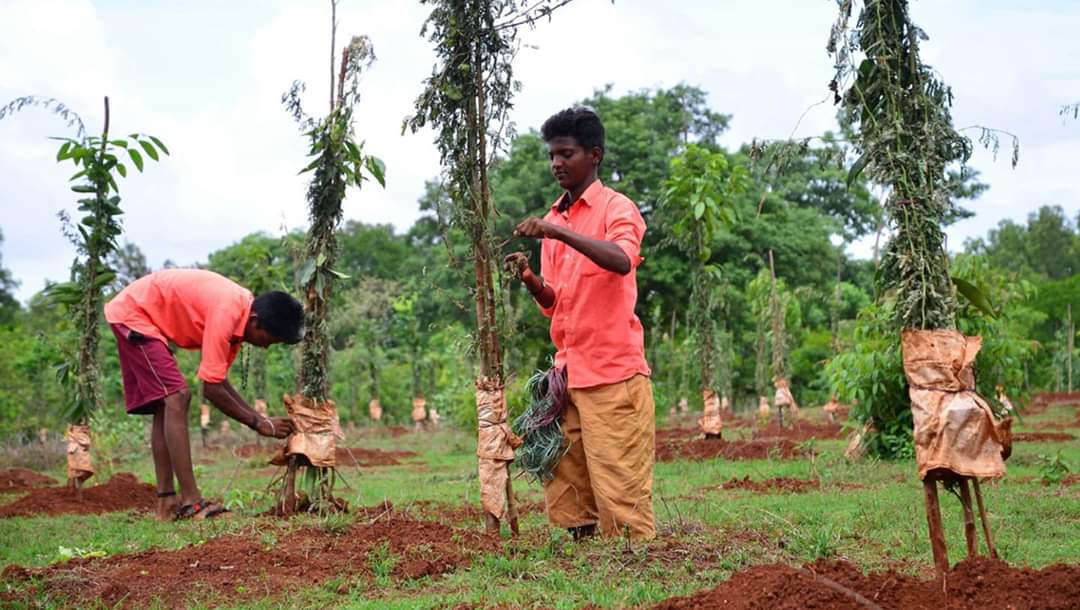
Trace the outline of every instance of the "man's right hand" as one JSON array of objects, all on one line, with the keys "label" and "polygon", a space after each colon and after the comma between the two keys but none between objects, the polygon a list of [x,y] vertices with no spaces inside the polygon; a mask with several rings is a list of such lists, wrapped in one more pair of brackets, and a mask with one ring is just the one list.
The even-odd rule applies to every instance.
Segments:
[{"label": "man's right hand", "polygon": [[256,427],[256,432],[262,436],[283,439],[289,436],[293,431],[294,426],[290,418],[284,417],[275,417],[271,418],[265,417],[261,417]]},{"label": "man's right hand", "polygon": [[521,280],[526,271],[531,271],[528,263],[528,259],[526,254],[522,252],[513,252],[504,257],[504,269],[508,272],[513,274],[517,279]]}]

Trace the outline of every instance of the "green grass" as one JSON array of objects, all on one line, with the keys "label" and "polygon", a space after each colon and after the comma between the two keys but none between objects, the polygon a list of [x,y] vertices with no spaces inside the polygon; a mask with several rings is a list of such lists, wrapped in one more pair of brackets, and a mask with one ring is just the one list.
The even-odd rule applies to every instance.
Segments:
[{"label": "green grass", "polygon": [[[661,537],[653,543],[628,545],[625,540],[572,543],[565,532],[550,529],[541,515],[524,516],[520,539],[506,541],[501,552],[477,556],[471,567],[443,577],[404,581],[391,576],[399,558],[385,546],[368,557],[371,577],[342,578],[316,587],[235,607],[244,608],[403,608],[452,607],[458,604],[572,608],[591,603],[603,607],[634,606],[707,588],[748,566],[772,562],[801,562],[824,558],[846,559],[867,570],[892,568],[928,577],[932,571],[921,488],[912,462],[849,462],[842,458],[843,441],[815,441],[815,459],[659,463],[656,468],[654,505]],[[234,500],[238,515],[229,520],[161,524],[148,518],[117,515],[0,519],[0,565],[44,566],[61,559],[60,546],[113,554],[196,544],[227,532],[246,532],[272,543],[289,529],[311,525],[343,529],[355,515],[333,521],[305,518],[285,522],[252,518],[271,503],[264,491],[272,475],[260,461],[223,457],[198,469],[204,495]],[[1076,471],[1080,469],[1080,442],[1021,444],[1009,461],[1006,480],[983,486],[998,551],[1011,563],[1036,567],[1080,561],[1080,486],[1045,486],[1039,481],[1046,457],[1057,454]],[[390,499],[399,510],[411,510],[413,501],[432,501],[457,505],[478,504],[473,435],[446,429],[438,434],[353,438],[346,445],[419,452],[419,456],[395,467],[342,469],[349,486],[340,493],[354,506],[371,506]],[[821,480],[821,490],[800,494],[760,494],[719,488],[728,478],[786,477]],[[952,561],[960,560],[964,548],[960,503],[946,493],[941,500]],[[149,457],[135,454],[115,466],[152,481]],[[515,488],[522,503],[541,500],[540,488],[519,480]],[[1066,418],[1063,408],[1026,419],[1018,432],[1041,422]],[[461,523],[458,527],[480,529],[480,523]]]}]

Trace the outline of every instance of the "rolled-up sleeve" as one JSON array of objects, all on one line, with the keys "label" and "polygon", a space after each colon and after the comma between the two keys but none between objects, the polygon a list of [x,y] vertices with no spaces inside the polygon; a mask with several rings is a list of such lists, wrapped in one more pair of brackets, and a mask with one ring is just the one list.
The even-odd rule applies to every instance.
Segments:
[{"label": "rolled-up sleeve", "polygon": [[641,244],[646,228],[644,221],[637,207],[625,196],[617,195],[610,202],[605,220],[605,240],[612,242],[619,246],[627,255],[633,268],[638,267],[644,259],[640,255]]}]

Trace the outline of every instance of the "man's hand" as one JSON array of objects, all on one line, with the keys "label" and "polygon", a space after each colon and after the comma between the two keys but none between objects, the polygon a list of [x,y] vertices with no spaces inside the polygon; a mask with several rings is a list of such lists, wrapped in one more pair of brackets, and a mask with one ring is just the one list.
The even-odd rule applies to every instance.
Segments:
[{"label": "man's hand", "polygon": [[256,426],[256,432],[262,436],[283,439],[289,436],[293,431],[294,426],[290,418],[284,417],[276,417],[270,418],[261,416]]},{"label": "man's hand", "polygon": [[521,280],[526,272],[531,272],[526,254],[522,252],[513,252],[504,257],[504,268],[508,273],[512,273],[517,279]]},{"label": "man's hand", "polygon": [[516,227],[514,231],[514,235],[539,239],[548,238],[557,238],[558,226],[538,218],[533,217],[527,219]]}]

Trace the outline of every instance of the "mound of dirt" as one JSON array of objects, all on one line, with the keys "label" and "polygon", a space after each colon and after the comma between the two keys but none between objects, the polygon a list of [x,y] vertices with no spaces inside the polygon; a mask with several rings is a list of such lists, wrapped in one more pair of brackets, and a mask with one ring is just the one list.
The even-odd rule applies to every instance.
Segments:
[{"label": "mound of dirt", "polygon": [[796,442],[788,439],[762,439],[742,441],[731,441],[720,439],[711,439],[698,438],[684,441],[672,439],[661,442],[658,438],[656,449],[656,460],[660,462],[668,462],[680,459],[699,461],[708,459],[721,458],[734,460],[780,458],[778,459],[794,459],[809,455],[809,451],[799,448]]},{"label": "mound of dirt", "polygon": [[804,480],[788,478],[774,478],[761,481],[755,481],[746,476],[741,479],[733,478],[721,485],[722,490],[746,490],[758,493],[802,493],[819,490],[821,486],[820,481],[814,480]]},{"label": "mound of dirt", "polygon": [[13,468],[0,471],[0,493],[9,492],[18,492],[41,487],[45,487],[58,484],[55,480],[28,469],[20,468]]},{"label": "mound of dirt", "polygon": [[27,495],[12,503],[0,507],[0,518],[46,515],[75,514],[84,515],[133,510],[138,511],[149,511],[154,508],[156,501],[156,488],[152,485],[139,482],[135,475],[128,473],[117,473],[106,483],[83,488],[79,497],[66,486],[34,489]]},{"label": "mound of dirt", "polygon": [[1028,432],[1026,433],[1014,433],[1011,439],[1015,442],[1064,442],[1076,439],[1072,434],[1057,432]]},{"label": "mound of dirt", "polygon": [[340,466],[372,466],[395,465],[400,464],[399,459],[404,458],[415,457],[417,453],[409,451],[385,451],[377,449],[355,448],[337,448],[335,455],[336,462]]},{"label": "mound of dirt", "polygon": [[306,528],[282,535],[280,540],[268,541],[266,534],[228,535],[175,551],[155,550],[98,559],[79,559],[38,569],[26,569],[9,566],[4,573],[5,579],[41,578],[39,586],[44,593],[66,597],[66,603],[76,607],[100,605],[124,608],[212,606],[274,597],[295,589],[318,586],[335,578],[344,582],[337,590],[344,595],[351,586],[374,586],[356,580],[372,576],[374,567],[385,569],[396,579],[410,580],[428,576],[438,576],[468,566],[476,553],[498,551],[501,539],[402,516],[391,509],[342,529]]},{"label": "mound of dirt", "polygon": [[855,596],[883,608],[952,610],[981,608],[1048,609],[1077,608],[1080,597],[1080,565],[1059,564],[1039,570],[1011,567],[1003,562],[984,558],[959,562],[947,576],[947,591],[943,592],[939,582],[919,579],[893,571],[864,575],[851,563],[822,561],[799,568],[774,564],[756,567],[737,573],[715,589],[684,597],[672,598],[653,606],[657,610],[722,608],[728,610],[767,608],[782,610],[821,608],[860,610],[869,606]]},{"label": "mound of dirt", "polygon": [[837,423],[815,423],[804,420],[796,420],[793,425],[782,427],[774,420],[768,426],[754,431],[754,439],[783,438],[798,442],[814,439],[839,439],[843,437],[842,426]]}]

